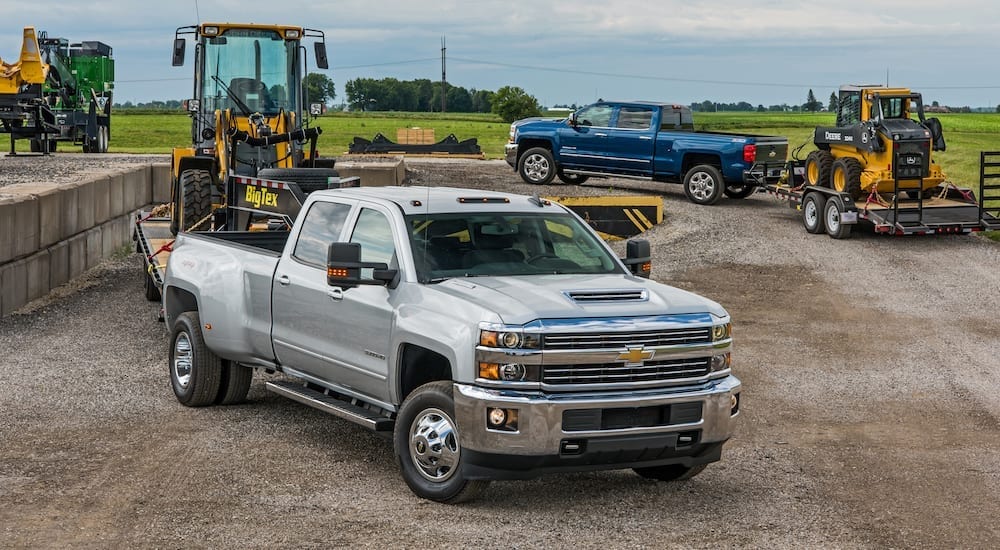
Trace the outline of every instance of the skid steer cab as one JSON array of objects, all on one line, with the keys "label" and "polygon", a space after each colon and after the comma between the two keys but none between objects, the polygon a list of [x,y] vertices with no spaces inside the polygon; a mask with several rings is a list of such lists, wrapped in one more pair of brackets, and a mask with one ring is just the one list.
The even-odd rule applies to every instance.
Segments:
[{"label": "skid steer cab", "polygon": [[184,103],[191,118],[191,144],[173,149],[172,172],[171,232],[218,229],[232,225],[226,206],[235,201],[226,195],[230,177],[241,176],[296,183],[303,190],[325,188],[340,176],[334,169],[334,158],[320,158],[316,147],[322,128],[311,125],[310,113],[321,112],[321,106],[311,106],[303,82],[309,70],[307,50],[302,41],[312,41],[316,68],[325,69],[329,67],[323,31],[295,26],[219,23],[202,24],[177,28],[173,45],[172,66],[184,66],[188,39],[194,42],[193,97]]}]

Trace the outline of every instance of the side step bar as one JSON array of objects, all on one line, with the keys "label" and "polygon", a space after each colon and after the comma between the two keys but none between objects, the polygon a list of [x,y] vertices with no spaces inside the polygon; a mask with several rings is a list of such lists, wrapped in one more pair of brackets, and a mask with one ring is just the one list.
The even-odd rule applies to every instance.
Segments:
[{"label": "side step bar", "polygon": [[281,381],[269,381],[265,383],[267,390],[306,405],[358,424],[377,432],[391,432],[395,424],[394,420],[372,412],[362,407],[351,404],[306,387],[300,383]]}]

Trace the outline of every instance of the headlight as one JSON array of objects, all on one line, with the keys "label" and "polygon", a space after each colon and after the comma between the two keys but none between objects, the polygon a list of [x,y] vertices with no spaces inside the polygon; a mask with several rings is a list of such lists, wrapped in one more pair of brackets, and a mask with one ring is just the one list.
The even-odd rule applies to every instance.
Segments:
[{"label": "headlight", "polygon": [[711,362],[711,372],[717,372],[727,370],[731,368],[731,354],[729,353],[722,354],[713,356]]},{"label": "headlight", "polygon": [[539,339],[536,335],[525,334],[519,330],[484,330],[480,331],[479,345],[492,348],[519,349],[535,349],[539,348]]},{"label": "headlight", "polygon": [[712,341],[715,342],[727,339],[731,337],[731,333],[732,327],[731,323],[727,323],[720,325],[714,325],[712,328]]}]

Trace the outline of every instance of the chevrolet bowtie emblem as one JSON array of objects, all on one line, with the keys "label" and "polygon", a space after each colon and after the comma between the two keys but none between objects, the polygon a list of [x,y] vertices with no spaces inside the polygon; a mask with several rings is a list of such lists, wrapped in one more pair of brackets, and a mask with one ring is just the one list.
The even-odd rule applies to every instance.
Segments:
[{"label": "chevrolet bowtie emblem", "polygon": [[619,361],[624,361],[628,365],[640,365],[643,361],[651,359],[654,354],[654,350],[646,350],[642,346],[638,347],[631,347],[625,352],[618,355],[616,359]]}]

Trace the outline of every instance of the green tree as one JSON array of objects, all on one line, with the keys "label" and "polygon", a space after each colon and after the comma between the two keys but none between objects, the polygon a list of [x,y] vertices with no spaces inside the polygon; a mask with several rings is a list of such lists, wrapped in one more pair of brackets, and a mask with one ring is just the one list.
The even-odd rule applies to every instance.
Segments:
[{"label": "green tree", "polygon": [[505,86],[495,92],[492,103],[492,112],[500,116],[503,121],[509,123],[519,119],[541,115],[537,99],[526,92],[521,87]]},{"label": "green tree", "polygon": [[807,96],[807,101],[802,105],[801,109],[804,111],[814,112],[819,111],[822,106],[820,102],[816,100],[816,98],[812,89],[809,89]]},{"label": "green tree", "polygon": [[[333,81],[325,75],[318,73],[309,73],[303,80],[303,86],[306,93],[307,103],[320,103],[326,105],[335,99],[335,86]],[[308,104],[304,107],[308,108]]]},{"label": "green tree", "polygon": [[831,92],[829,100],[828,109],[831,112],[836,112],[839,107],[839,101],[837,96],[835,92]]}]

